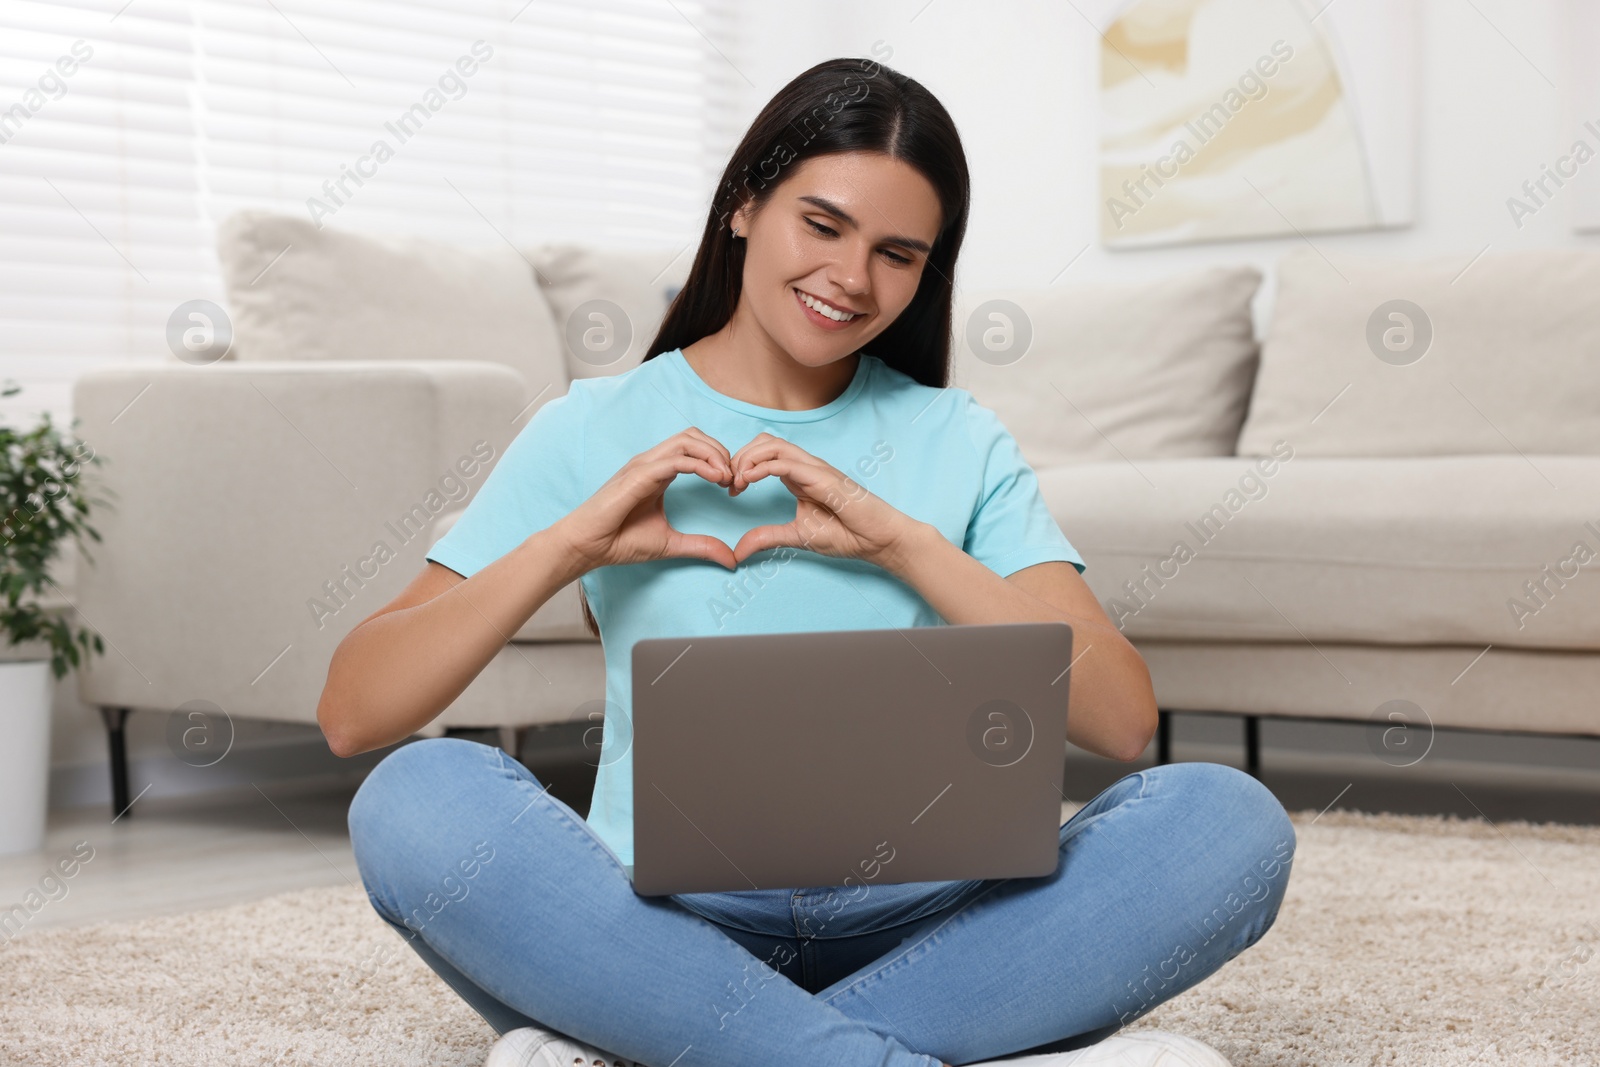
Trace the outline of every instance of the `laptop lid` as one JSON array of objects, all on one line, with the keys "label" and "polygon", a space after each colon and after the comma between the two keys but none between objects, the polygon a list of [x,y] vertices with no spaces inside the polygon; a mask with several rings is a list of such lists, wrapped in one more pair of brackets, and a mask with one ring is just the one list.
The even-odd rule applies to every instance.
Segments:
[{"label": "laptop lid", "polygon": [[643,639],[633,646],[634,889],[640,895],[1035,876],[1053,873],[1057,866],[1072,629],[1062,621]]}]

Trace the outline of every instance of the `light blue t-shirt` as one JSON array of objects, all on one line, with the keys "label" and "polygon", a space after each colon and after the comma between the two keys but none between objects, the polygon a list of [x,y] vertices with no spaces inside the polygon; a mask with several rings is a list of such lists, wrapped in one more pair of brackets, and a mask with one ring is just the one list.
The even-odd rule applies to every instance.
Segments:
[{"label": "light blue t-shirt", "polygon": [[[716,392],[697,375],[678,349],[612,376],[573,380],[567,394],[544,404],[515,438],[463,514],[425,557],[468,577],[582,504],[628,460],[693,425],[735,453],[763,431],[785,439],[827,462],[897,509],[931,525],[1002,577],[1043,561],[1066,561],[1087,568],[1046,507],[1034,473],[998,417],[963,388],[930,388],[865,352],[846,391],[822,407],[797,412],[762,407]],[[732,572],[709,560],[673,559],[598,568],[579,579],[601,631],[606,670],[605,725],[588,823],[633,873],[631,650],[642,638],[929,626],[947,624],[913,588],[874,564],[785,547],[757,552]],[[776,475],[762,478],[735,497],[695,473],[680,473],[664,492],[666,518],[679,532],[717,536],[732,548],[751,527],[794,520],[796,500]]]}]

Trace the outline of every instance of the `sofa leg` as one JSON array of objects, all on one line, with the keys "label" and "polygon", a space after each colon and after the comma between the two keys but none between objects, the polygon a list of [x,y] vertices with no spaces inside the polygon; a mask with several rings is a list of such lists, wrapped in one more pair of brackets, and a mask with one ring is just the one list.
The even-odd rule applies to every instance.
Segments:
[{"label": "sofa leg", "polygon": [[1157,748],[1156,761],[1158,765],[1165,765],[1171,761],[1171,712],[1164,710],[1158,710]]},{"label": "sofa leg", "polygon": [[129,807],[129,795],[125,727],[126,721],[131,709],[124,707],[103,707],[98,708],[106,726],[111,777],[113,818],[126,813]]},{"label": "sofa leg", "polygon": [[1246,758],[1246,770],[1251,776],[1260,779],[1260,771],[1259,716],[1247,715],[1244,719]]}]

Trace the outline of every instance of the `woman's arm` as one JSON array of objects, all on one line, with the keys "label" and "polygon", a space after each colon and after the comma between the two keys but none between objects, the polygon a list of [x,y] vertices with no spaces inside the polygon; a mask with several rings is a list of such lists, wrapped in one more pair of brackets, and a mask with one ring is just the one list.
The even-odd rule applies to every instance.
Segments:
[{"label": "woman's arm", "polygon": [[334,754],[347,757],[399,742],[434,719],[463,691],[516,632],[551,596],[584,573],[578,556],[555,527],[536,532],[510,552],[466,578],[433,561],[393,601],[358,624],[334,651],[316,717]]},{"label": "woman's arm", "polygon": [[724,488],[732,482],[726,449],[696,427],[689,427],[628,461],[586,501],[467,578],[433,561],[393,602],[357,624],[334,652],[316,716],[332,751],[346,757],[398,742],[427,724],[452,703],[534,613],[559,590],[598,567],[670,558],[699,558],[732,569],[736,564],[729,547],[711,536],[681,534],[666,521],[663,497],[666,487],[681,473],[692,473]]},{"label": "woman's arm", "polygon": [[796,517],[791,522],[754,527],[742,536],[732,555],[739,562],[764,549],[791,545],[830,556],[862,559],[883,567],[915,590],[950,624],[1064,621],[1073,627],[1075,642],[1066,736],[1075,746],[1116,760],[1131,761],[1142,753],[1156,730],[1158,715],[1151,679],[1143,659],[1109,620],[1071,562],[1042,562],[1004,579],[943,535],[936,527],[899,511],[826,462],[785,440],[763,432],[732,457],[734,492],[768,476],[778,477],[797,499]]},{"label": "woman's arm", "polygon": [[1067,739],[1078,747],[1115,760],[1130,761],[1142,754],[1157,729],[1158,711],[1149,671],[1141,656],[1107,617],[1074,565],[1061,560],[1037,564],[1003,578],[946,538],[935,526],[924,523],[913,526],[898,551],[885,555],[879,563],[913,588],[950,624],[1065,621],[1074,629],[1074,662],[1068,694]]}]

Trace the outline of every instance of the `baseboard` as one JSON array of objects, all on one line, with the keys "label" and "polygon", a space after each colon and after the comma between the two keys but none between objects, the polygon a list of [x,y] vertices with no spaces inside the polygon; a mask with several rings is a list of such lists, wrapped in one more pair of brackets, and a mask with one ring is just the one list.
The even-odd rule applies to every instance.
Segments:
[{"label": "baseboard", "polygon": [[[170,755],[129,755],[129,798],[175,797],[224,792],[272,782],[280,785],[346,779],[360,780],[390,749],[385,748],[348,758],[333,756],[321,736],[235,746],[217,765],[201,768],[192,767]],[[111,799],[109,764],[105,760],[52,767],[49,780],[49,805],[52,810],[96,806],[110,807]]]},{"label": "baseboard", "polygon": [[[1356,778],[1389,777],[1440,783],[1475,781],[1513,788],[1547,791],[1553,789],[1600,792],[1600,770],[1429,756],[1409,766],[1398,767],[1387,764],[1372,755],[1263,745],[1260,749],[1261,774],[1310,774]],[[1231,744],[1199,741],[1173,741],[1172,760],[1214,762],[1244,769],[1244,744]],[[1141,758],[1127,765],[1132,769],[1150,766],[1155,763],[1155,747],[1153,743]],[[1068,761],[1093,761],[1096,757],[1069,751]]]},{"label": "baseboard", "polygon": [[[190,796],[274,783],[280,786],[362,778],[390,749],[382,749],[345,759],[332,755],[321,736],[241,745],[215,766],[195,769],[168,755],[130,757],[130,797]],[[1457,759],[1430,756],[1409,767],[1393,768],[1369,754],[1261,745],[1262,773],[1307,773],[1361,777],[1391,775],[1429,781],[1491,781],[1510,788],[1591,790],[1600,793],[1600,771],[1541,765]],[[52,767],[49,784],[51,809],[110,805],[109,768],[104,760]],[[585,759],[588,755],[578,740],[558,730],[529,732],[523,757],[538,762]],[[1180,761],[1204,760],[1243,768],[1243,744],[1174,739],[1173,758]],[[1069,748],[1068,764],[1080,761],[1106,765],[1108,761]],[[1131,770],[1154,764],[1154,743],[1140,759],[1124,765]]]}]

